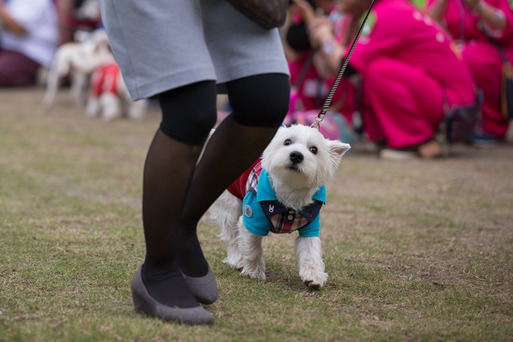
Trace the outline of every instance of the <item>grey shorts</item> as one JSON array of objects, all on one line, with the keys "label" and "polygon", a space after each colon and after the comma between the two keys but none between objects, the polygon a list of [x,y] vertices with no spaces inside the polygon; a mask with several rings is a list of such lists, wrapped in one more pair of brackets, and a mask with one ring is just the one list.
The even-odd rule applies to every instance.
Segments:
[{"label": "grey shorts", "polygon": [[278,29],[265,30],[237,11],[224,0],[100,0],[102,19],[118,64],[133,100],[151,96],[175,88],[200,81],[214,80],[221,85],[229,81],[248,76],[267,73],[289,73]]}]

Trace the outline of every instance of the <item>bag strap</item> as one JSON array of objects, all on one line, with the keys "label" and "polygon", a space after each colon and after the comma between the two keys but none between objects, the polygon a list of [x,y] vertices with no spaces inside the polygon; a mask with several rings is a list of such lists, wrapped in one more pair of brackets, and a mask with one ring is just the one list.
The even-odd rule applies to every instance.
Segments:
[{"label": "bag strap", "polygon": [[[305,79],[308,72],[313,64],[314,54],[315,56],[315,51],[312,51],[309,55],[301,69],[295,81],[291,86],[297,90],[299,93],[299,88],[301,84]],[[322,85],[320,84],[321,80],[320,81],[319,75],[317,80],[318,84],[318,88],[316,94],[316,104],[321,101],[321,89]]]},{"label": "bag strap", "polygon": [[312,51],[305,62],[301,69],[299,74],[292,86],[298,88],[305,78],[309,70],[313,63],[314,53],[314,51]]},{"label": "bag strap", "polygon": [[358,40],[360,36],[364,25],[370,13],[375,2],[375,0],[372,1],[361,24],[348,52],[345,57],[334,82],[331,87],[330,91],[320,111],[316,117],[314,122],[311,126],[319,129],[320,122],[323,121],[324,117],[330,106],[337,87],[347,67],[350,58],[352,54]]}]

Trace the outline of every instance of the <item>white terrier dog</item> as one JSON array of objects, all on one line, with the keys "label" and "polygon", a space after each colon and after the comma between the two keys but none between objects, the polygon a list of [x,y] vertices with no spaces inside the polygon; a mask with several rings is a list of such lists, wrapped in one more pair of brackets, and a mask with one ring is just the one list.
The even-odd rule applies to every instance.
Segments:
[{"label": "white terrier dog", "polygon": [[229,187],[210,208],[210,216],[221,228],[220,238],[227,243],[227,257],[222,261],[236,269],[242,270],[242,274],[265,280],[265,264],[263,256],[262,239],[270,231],[274,233],[290,233],[297,230],[299,235],[295,243],[296,255],[300,278],[309,288],[317,289],[323,286],[328,278],[322,258],[321,248],[319,212],[326,199],[325,183],[332,178],[341,161],[342,156],[350,149],[350,145],[337,141],[327,140],[316,128],[300,125],[294,125],[289,127],[281,127],[262,155],[261,162],[257,161],[249,170]]},{"label": "white terrier dog", "polygon": [[69,75],[71,83],[71,92],[76,106],[79,107],[86,103],[90,76],[100,65],[114,61],[114,57],[110,49],[110,45],[106,34],[103,29],[97,29],[91,33],[78,31],[76,35],[77,42],[72,42],[61,45],[57,50],[51,67],[48,73],[47,80],[47,86],[43,102],[46,107],[50,107],[53,105],[60,81],[64,76]]}]

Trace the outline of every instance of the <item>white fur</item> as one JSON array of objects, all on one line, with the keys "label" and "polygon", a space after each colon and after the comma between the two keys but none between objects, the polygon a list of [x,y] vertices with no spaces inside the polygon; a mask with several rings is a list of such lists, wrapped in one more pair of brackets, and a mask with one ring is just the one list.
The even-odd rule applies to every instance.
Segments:
[{"label": "white fur", "polygon": [[[298,210],[312,203],[312,197],[319,188],[332,178],[341,161],[342,157],[351,146],[342,142],[325,139],[317,129],[301,125],[294,125],[290,127],[281,127],[262,155],[262,165],[268,172],[270,176],[270,182],[279,200],[288,207]],[[210,208],[210,218],[221,227],[220,238],[226,242],[227,248],[227,256],[223,261],[233,268],[241,270],[241,274],[265,280],[265,265],[262,246],[262,237],[249,232],[243,224],[242,215],[242,202],[226,190]],[[325,284],[328,278],[322,258],[321,241],[319,237],[298,237],[295,244],[296,256],[301,280],[311,288],[320,288]],[[298,163],[292,163],[291,158],[291,152],[300,153],[304,159]],[[317,153],[312,153],[316,147]]]},{"label": "white fur", "polygon": [[103,29],[99,29],[91,33],[80,32],[76,35],[78,42],[72,42],[61,45],[57,50],[51,67],[48,73],[47,80],[47,86],[43,104],[49,108],[53,105],[60,81],[64,76],[69,75],[71,83],[71,92],[76,106],[81,106],[85,104],[87,98],[89,77],[96,68],[105,63],[112,62],[114,58],[112,54],[106,33]]},{"label": "white fur", "polygon": [[124,116],[136,120],[142,120],[148,107],[147,100],[143,99],[136,101],[132,100],[125,83],[121,74],[119,72],[119,77],[116,78],[116,85],[117,95],[110,92],[105,92],[96,97],[90,92],[87,102],[86,109],[86,116],[91,117],[99,116],[105,121],[110,121]]}]

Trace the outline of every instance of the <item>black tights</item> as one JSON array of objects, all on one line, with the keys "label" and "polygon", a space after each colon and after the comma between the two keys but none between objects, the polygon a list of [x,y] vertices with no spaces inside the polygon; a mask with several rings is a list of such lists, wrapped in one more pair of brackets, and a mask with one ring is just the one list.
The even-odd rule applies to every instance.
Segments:
[{"label": "black tights", "polygon": [[143,268],[143,280],[150,294],[161,303],[184,308],[199,305],[188,290],[180,271],[189,276],[202,276],[207,273],[208,264],[203,255],[196,233],[198,221],[218,196],[255,161],[272,138],[287,112],[290,90],[288,77],[281,74],[266,74],[241,79],[227,83],[228,95],[233,111],[217,128],[208,143],[200,161],[196,164],[203,144],[214,122],[216,90],[215,82],[201,82],[164,93],[159,96],[163,117],[162,124],[150,147],[145,164],[143,188],[143,220],[146,244],[146,256]]}]

